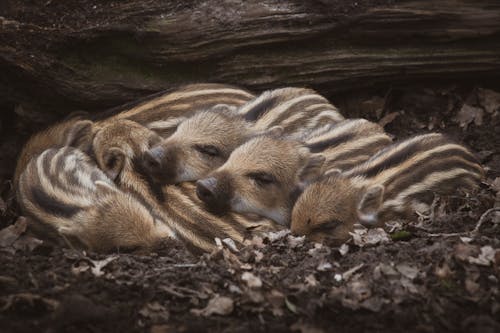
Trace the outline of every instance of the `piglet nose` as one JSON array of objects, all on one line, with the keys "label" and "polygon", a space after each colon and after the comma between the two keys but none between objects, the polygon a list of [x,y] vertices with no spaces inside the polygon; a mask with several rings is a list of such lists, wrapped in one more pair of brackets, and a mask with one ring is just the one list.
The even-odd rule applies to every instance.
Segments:
[{"label": "piglet nose", "polygon": [[208,204],[210,204],[214,203],[215,199],[215,191],[217,184],[217,179],[213,177],[212,177],[196,181],[196,193],[199,199],[203,201]]},{"label": "piglet nose", "polygon": [[143,159],[145,167],[151,172],[156,172],[160,170],[161,168],[161,162],[164,154],[163,153],[163,149],[160,147],[156,147],[152,149],[151,149],[146,152],[145,153]]}]

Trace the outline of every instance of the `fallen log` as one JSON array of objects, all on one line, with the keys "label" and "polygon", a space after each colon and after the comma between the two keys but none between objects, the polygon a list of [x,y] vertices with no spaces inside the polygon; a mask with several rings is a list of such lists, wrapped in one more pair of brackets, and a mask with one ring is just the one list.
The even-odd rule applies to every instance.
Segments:
[{"label": "fallen log", "polygon": [[288,0],[245,1],[215,0],[185,2],[181,1],[130,0],[117,2],[68,0],[64,2],[42,1],[21,5],[19,0],[8,0],[0,10],[0,99],[39,112],[65,114],[76,109],[98,110],[129,101],[153,92],[192,82],[218,82],[238,84],[257,91],[268,88],[288,85],[312,87],[327,95],[355,88],[406,83],[422,79],[459,79],[496,77],[500,72],[500,2],[491,0],[395,1],[359,1],[357,6],[325,0],[308,2]]}]

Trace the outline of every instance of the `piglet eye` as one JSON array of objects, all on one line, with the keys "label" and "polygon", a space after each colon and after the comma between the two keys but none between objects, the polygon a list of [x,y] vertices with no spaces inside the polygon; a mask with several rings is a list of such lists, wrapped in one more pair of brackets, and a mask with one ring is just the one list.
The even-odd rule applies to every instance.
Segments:
[{"label": "piglet eye", "polygon": [[263,172],[254,172],[256,173],[252,173],[248,174],[248,177],[252,179],[258,184],[261,186],[264,186],[272,184],[276,182],[276,180],[271,174]]},{"label": "piglet eye", "polygon": [[216,147],[212,145],[195,145],[194,148],[201,153],[206,155],[214,157],[221,156],[221,154],[220,150]]}]

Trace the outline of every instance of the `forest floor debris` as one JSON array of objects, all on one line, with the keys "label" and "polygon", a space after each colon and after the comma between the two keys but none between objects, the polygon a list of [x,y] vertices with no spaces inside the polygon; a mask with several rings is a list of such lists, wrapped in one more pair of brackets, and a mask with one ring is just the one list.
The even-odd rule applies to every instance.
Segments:
[{"label": "forest floor debris", "polygon": [[78,332],[105,331],[190,332],[195,331],[230,332],[281,331],[314,332],[339,331],[402,331],[439,332],[443,331],[496,332],[500,331],[500,212],[491,209],[500,205],[500,94],[492,90],[477,88],[447,87],[430,89],[392,90],[379,96],[331,98],[348,117],[362,116],[377,121],[383,120],[386,130],[397,138],[433,130],[443,131],[473,149],[487,169],[487,177],[476,195],[436,200],[430,211],[414,222],[396,221],[381,229],[356,229],[351,240],[340,247],[316,244],[285,231],[251,239],[241,248],[229,240],[218,240],[219,248],[215,253],[193,256],[180,244],[171,241],[155,254],[144,256],[123,254],[101,255],[60,248],[30,235],[26,219],[18,216],[9,180],[0,181],[0,268],[0,326],[4,332],[53,331],[61,330]]}]

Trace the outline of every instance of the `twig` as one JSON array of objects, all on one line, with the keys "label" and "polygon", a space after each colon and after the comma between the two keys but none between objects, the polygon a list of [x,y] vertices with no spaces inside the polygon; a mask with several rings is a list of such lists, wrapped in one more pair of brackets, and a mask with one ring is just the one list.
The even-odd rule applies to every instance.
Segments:
[{"label": "twig", "polygon": [[494,212],[500,211],[500,207],[496,207],[489,209],[481,215],[481,216],[476,225],[474,229],[470,231],[454,233],[428,233],[428,230],[422,227],[417,226],[413,226],[416,228],[425,232],[427,232],[427,236],[432,237],[454,237],[469,236],[473,238],[477,237],[479,233],[479,230],[482,225],[490,215],[493,211]]},{"label": "twig", "polygon": [[483,213],[478,222],[475,228],[473,229],[471,233],[474,238],[475,235],[476,237],[479,232],[479,230],[483,223],[485,222],[487,217],[489,217],[492,212],[498,212],[500,211],[500,207],[495,207],[493,208],[492,208]]}]

